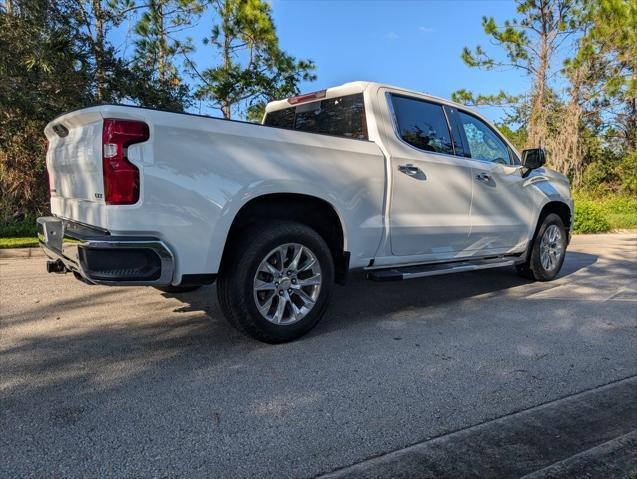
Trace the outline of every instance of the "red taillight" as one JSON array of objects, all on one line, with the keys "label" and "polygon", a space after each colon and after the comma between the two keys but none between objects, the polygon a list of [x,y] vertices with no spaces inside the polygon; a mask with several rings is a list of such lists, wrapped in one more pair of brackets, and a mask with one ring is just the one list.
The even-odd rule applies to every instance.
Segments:
[{"label": "red taillight", "polygon": [[46,140],[45,159],[45,165],[46,167],[45,172],[47,180],[49,196],[49,200],[52,196],[51,181],[50,175],[48,169],[48,163],[46,160],[46,155],[48,155],[48,151],[50,146],[50,141]]},{"label": "red taillight", "polygon": [[323,90],[315,92],[292,97],[287,100],[289,104],[293,105],[301,103],[318,99],[325,98],[326,94],[326,90]]},{"label": "red taillight", "polygon": [[118,205],[136,203],[139,198],[139,185],[140,181],[138,168],[127,159],[127,146],[149,140],[149,128],[145,122],[113,119],[105,119],[103,125],[103,150],[102,154],[103,162],[104,194],[106,203]]}]

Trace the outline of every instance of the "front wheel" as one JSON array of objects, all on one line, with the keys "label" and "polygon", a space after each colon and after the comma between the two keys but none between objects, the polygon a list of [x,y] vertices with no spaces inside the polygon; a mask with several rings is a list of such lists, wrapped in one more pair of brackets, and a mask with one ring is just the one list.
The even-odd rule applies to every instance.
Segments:
[{"label": "front wheel", "polygon": [[324,314],[332,288],[334,277],[334,266],[329,248],[321,236],[314,230],[302,224],[287,222],[275,222],[254,227],[244,232],[229,258],[225,258],[218,280],[217,289],[220,307],[230,322],[240,330],[261,341],[272,343],[278,343],[294,340],[311,330]]},{"label": "front wheel", "polygon": [[545,217],[531,246],[526,263],[517,266],[518,273],[527,278],[540,281],[549,281],[555,278],[561,269],[565,258],[567,239],[567,233],[561,218],[555,214],[550,214]]}]

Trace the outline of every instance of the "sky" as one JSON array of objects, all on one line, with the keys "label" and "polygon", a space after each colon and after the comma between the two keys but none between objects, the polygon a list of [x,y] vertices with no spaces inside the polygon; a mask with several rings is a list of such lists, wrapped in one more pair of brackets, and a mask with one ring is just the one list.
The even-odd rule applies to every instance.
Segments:
[{"label": "sky", "polygon": [[[460,57],[463,46],[481,45],[489,51],[500,53],[489,41],[482,29],[481,20],[483,16],[493,16],[498,24],[515,16],[515,2],[508,0],[270,0],[281,47],[294,57],[312,59],[317,65],[317,81],[300,84],[301,92],[315,91],[355,80],[378,81],[447,98],[456,90],[463,88],[479,93],[497,93],[501,88],[512,95],[524,92],[528,87],[528,78],[518,71],[483,71],[465,66]],[[200,68],[214,65],[216,61],[210,47],[202,44],[200,40],[209,34],[212,17],[208,12],[186,34],[194,38],[197,49],[192,57]],[[499,108],[486,108],[480,111],[493,121],[499,120],[503,113]],[[207,108],[204,103],[201,107],[201,113],[219,116],[219,111]],[[193,111],[198,111],[200,106],[194,106]]]}]

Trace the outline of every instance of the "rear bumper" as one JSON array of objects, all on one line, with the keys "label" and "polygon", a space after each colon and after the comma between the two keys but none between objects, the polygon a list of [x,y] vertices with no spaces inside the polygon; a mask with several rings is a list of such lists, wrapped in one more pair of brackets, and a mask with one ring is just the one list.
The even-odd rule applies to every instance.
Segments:
[{"label": "rear bumper", "polygon": [[45,253],[55,264],[49,271],[64,272],[70,271],[88,283],[112,285],[167,285],[172,282],[174,270],[174,258],[169,248],[159,238],[131,236],[115,236],[106,231],[51,216],[37,218],[39,242]]}]

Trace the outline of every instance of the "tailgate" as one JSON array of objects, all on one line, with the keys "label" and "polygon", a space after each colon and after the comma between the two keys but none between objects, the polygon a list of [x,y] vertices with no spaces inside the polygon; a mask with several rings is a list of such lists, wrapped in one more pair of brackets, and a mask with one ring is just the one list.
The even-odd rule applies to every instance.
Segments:
[{"label": "tailgate", "polygon": [[[77,209],[81,203],[104,205],[104,187],[102,167],[102,127],[103,121],[101,113],[92,109],[87,109],[69,113],[57,118],[48,124],[45,131],[49,144],[46,161],[47,165],[52,204],[52,209],[57,204],[75,205]],[[74,217],[69,219],[86,222],[86,218]],[[82,210],[91,206],[84,204]]]}]

